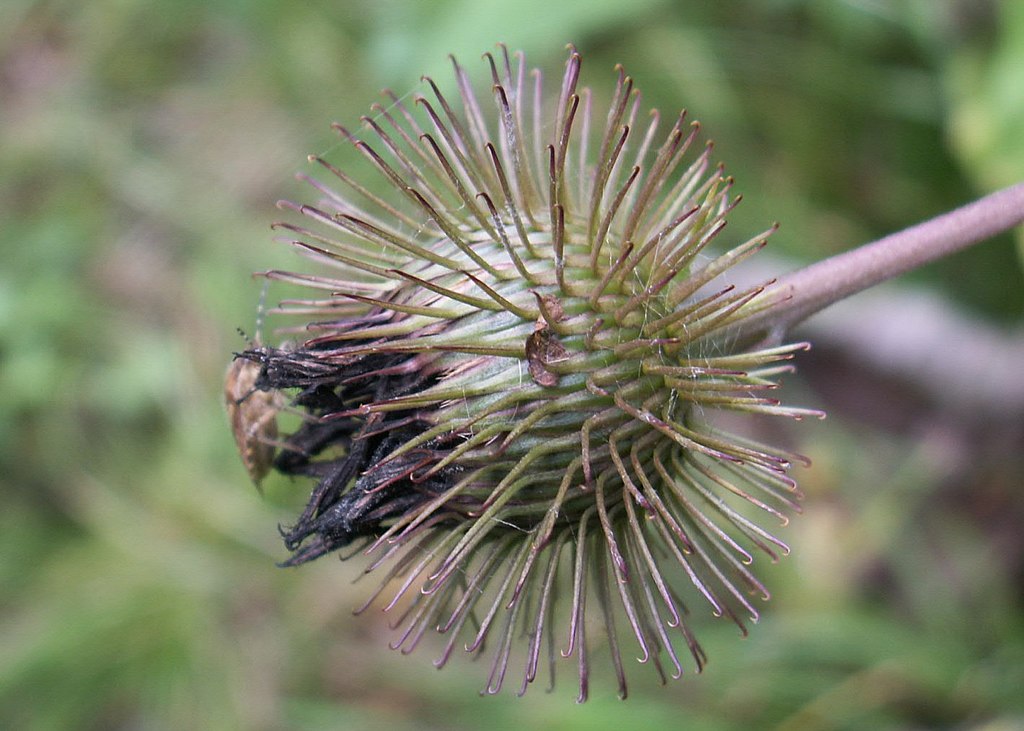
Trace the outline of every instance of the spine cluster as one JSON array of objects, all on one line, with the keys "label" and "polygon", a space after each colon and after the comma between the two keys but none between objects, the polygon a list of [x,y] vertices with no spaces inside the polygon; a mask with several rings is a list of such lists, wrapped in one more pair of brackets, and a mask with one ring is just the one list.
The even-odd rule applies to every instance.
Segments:
[{"label": "spine cluster", "polygon": [[523,690],[536,678],[542,653],[554,667],[558,653],[546,642],[562,619],[563,656],[576,656],[582,700],[588,693],[588,607],[597,606],[622,695],[626,693],[620,631],[663,676],[684,672],[673,643],[682,641],[699,669],[706,658],[685,620],[694,589],[713,612],[738,622],[759,616],[751,597],[769,595],[749,567],[756,549],[775,559],[787,546],[760,525],[758,515],[783,523],[799,507],[789,468],[802,458],[716,428],[713,413],[723,411],[804,417],[819,412],[783,406],[769,394],[800,344],[757,350],[736,350],[728,330],[766,306],[761,287],[739,290],[721,282],[723,272],[762,248],[771,230],[715,256],[709,253],[732,207],[731,181],[710,163],[711,145],[691,155],[700,127],[680,114],[665,131],[657,111],[640,119],[640,96],[621,69],[607,113],[594,111],[589,90],[578,86],[581,57],[571,50],[556,100],[547,104],[541,76],[502,48],[497,57],[485,54],[491,74],[488,98],[478,96],[463,69],[453,61],[458,92],[454,104],[427,78],[431,94],[409,106],[395,97],[364,120],[364,137],[338,127],[378,178],[361,181],[323,158],[311,158],[333,183],[307,177],[322,197],[316,205],[282,204],[307,222],[277,224],[295,248],[321,265],[318,274],[271,271],[264,276],[316,290],[320,295],[284,301],[277,313],[300,318],[305,340],[291,349],[253,348],[240,357],[260,367],[256,389],[285,394],[308,416],[275,457],[277,470],[316,479],[307,509],[283,535],[294,566],[364,538],[401,627],[397,646],[410,650],[429,629],[450,638],[438,663],[443,665],[460,639],[471,654],[495,645],[487,691],[499,691],[521,632],[525,637]]}]

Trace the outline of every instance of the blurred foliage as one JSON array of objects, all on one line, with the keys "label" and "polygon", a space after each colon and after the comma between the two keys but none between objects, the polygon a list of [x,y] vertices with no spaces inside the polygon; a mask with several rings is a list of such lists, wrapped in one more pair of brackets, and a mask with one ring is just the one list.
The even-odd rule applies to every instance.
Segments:
[{"label": "blurred foliage", "polygon": [[[424,72],[446,78],[446,52],[468,65],[500,39],[557,75],[569,39],[585,54],[585,81],[601,96],[613,82],[612,64],[624,62],[651,104],[670,111],[685,104],[711,133],[746,199],[730,226],[735,241],[777,219],[785,224],[772,246],[796,258],[818,258],[912,223],[1024,177],[1024,10],[1012,0],[769,0],[499,3],[487,0],[309,2],[160,0],[7,0],[0,11],[0,727],[21,729],[336,728],[617,728],[655,725],[696,729],[1009,728],[1024,727],[1023,465],[1019,443],[996,431],[963,433],[930,405],[910,432],[838,417],[789,435],[816,463],[806,474],[807,512],[787,531],[795,556],[763,571],[776,594],[765,619],[743,642],[718,622],[699,628],[712,662],[705,673],[656,690],[635,673],[634,699],[620,704],[600,677],[588,705],[577,708],[568,673],[554,693],[480,700],[481,668],[462,663],[436,674],[426,649],[411,659],[386,651],[386,624],[377,612],[351,619],[368,587],[351,586],[359,561],[280,571],[272,563],[284,556],[274,529],[303,488],[274,482],[260,502],[238,463],[220,404],[220,380],[241,327],[251,334],[259,288],[247,273],[287,263],[287,253],[269,243],[274,199],[299,194],[290,177],[309,153],[335,146],[327,122],[355,123],[384,85],[408,92]],[[1021,269],[1009,235],[914,276],[996,322],[1019,323],[1024,304]],[[796,379],[789,400],[830,407]],[[802,369],[828,379],[828,362],[811,360]]]}]

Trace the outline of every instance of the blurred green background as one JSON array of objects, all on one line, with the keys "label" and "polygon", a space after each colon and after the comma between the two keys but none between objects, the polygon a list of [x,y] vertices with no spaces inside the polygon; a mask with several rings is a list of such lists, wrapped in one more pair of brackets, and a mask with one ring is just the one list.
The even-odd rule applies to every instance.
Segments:
[{"label": "blurred green background", "polygon": [[[722,623],[696,622],[711,663],[704,673],[658,688],[646,670],[633,668],[631,700],[617,702],[612,681],[599,673],[589,704],[578,706],[570,670],[553,693],[480,699],[486,668],[462,661],[439,673],[430,666],[437,644],[406,658],[387,649],[388,628],[380,612],[352,618],[372,584],[351,584],[360,562],[323,561],[290,572],[273,567],[285,555],[275,525],[288,521],[307,486],[272,481],[261,501],[237,460],[221,403],[221,379],[231,352],[245,345],[235,328],[252,333],[260,287],[249,272],[293,262],[269,231],[278,197],[311,196],[291,178],[308,154],[333,147],[330,121],[354,124],[384,86],[411,92],[424,72],[447,78],[447,52],[480,74],[479,54],[502,40],[558,75],[568,40],[584,54],[584,81],[606,100],[616,62],[624,63],[652,105],[671,112],[685,105],[706,127],[745,198],[729,228],[731,242],[781,220],[772,251],[799,260],[817,259],[923,219],[1024,177],[1024,3],[977,0],[775,0],[403,1],[4,0],[0,19],[0,729],[251,729],[688,728],[697,729],[1024,728],[1024,413],[989,414],[982,402],[952,411],[942,394],[916,384],[915,374],[865,364],[840,338],[810,354],[787,384],[787,401],[830,410],[825,423],[787,425],[782,436],[815,462],[799,476],[808,495],[805,514],[783,532],[795,555],[760,572],[776,595],[749,639]],[[1024,281],[1015,240],[1007,236],[911,276],[912,284],[974,322],[1019,341],[1024,318]]]}]

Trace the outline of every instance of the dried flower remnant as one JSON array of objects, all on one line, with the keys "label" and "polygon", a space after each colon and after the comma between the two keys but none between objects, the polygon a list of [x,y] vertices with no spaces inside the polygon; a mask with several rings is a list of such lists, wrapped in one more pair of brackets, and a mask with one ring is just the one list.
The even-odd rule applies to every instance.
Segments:
[{"label": "dried flower remnant", "polygon": [[712,424],[715,410],[801,417],[821,412],[784,406],[766,393],[803,343],[734,353],[724,332],[764,306],[761,287],[741,291],[719,282],[720,274],[762,248],[771,230],[714,257],[707,252],[733,206],[730,180],[710,162],[711,145],[690,154],[700,128],[680,114],[665,133],[658,112],[642,118],[639,93],[621,69],[609,110],[594,110],[589,90],[578,86],[581,57],[571,50],[555,103],[544,103],[542,76],[502,48],[496,57],[486,53],[492,83],[486,95],[474,90],[462,68],[453,60],[458,96],[448,100],[429,78],[430,95],[407,104],[395,97],[363,120],[369,141],[337,127],[388,186],[384,193],[320,158],[313,158],[334,184],[306,178],[322,195],[318,205],[281,204],[310,222],[278,224],[298,250],[325,266],[327,273],[265,272],[265,276],[322,291],[323,295],[283,302],[276,313],[300,317],[307,340],[293,349],[252,348],[239,357],[260,367],[256,387],[270,393],[286,392],[308,418],[284,441],[274,466],[285,474],[312,476],[316,483],[305,511],[283,535],[292,567],[362,540],[372,558],[367,572],[381,573],[386,611],[398,614],[396,647],[410,652],[431,629],[447,638],[437,666],[445,665],[457,644],[492,657],[486,692],[499,692],[512,661],[522,666],[522,692],[536,679],[543,658],[552,675],[561,655],[578,663],[580,701],[588,697],[591,643],[607,643],[621,696],[627,695],[623,653],[636,652],[664,678],[684,673],[677,645],[686,646],[698,671],[706,659],[686,620],[700,606],[739,624],[759,616],[754,601],[769,594],[750,569],[755,548],[774,559],[788,548],[752,516],[784,523],[800,497],[788,469],[803,458],[723,431]]}]

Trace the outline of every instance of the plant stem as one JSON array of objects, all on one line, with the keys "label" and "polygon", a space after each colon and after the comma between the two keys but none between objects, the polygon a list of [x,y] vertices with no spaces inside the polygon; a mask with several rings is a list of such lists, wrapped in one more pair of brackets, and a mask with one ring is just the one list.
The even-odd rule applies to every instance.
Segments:
[{"label": "plant stem", "polygon": [[852,250],[812,264],[782,277],[767,288],[757,301],[772,303],[738,323],[729,335],[742,342],[769,345],[780,344],[787,332],[808,317],[834,303],[889,279],[985,240],[1024,222],[1024,183],[1018,183],[959,208]]}]

